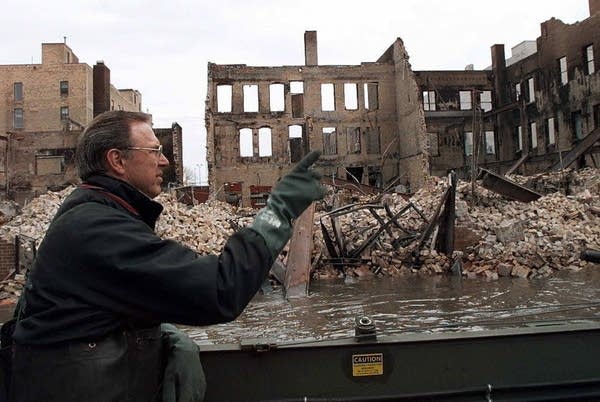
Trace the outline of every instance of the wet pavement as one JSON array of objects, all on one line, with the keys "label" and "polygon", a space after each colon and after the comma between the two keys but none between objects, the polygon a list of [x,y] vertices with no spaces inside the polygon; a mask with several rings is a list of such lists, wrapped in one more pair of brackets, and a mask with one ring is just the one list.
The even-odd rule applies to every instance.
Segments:
[{"label": "wet pavement", "polygon": [[375,278],[367,280],[317,281],[311,283],[309,297],[285,300],[280,288],[268,294],[258,294],[241,316],[231,323],[205,327],[182,327],[198,344],[237,343],[246,338],[267,338],[284,343],[309,340],[338,339],[353,336],[355,317],[368,315],[374,321],[379,334],[394,334],[416,332],[472,331],[533,325],[546,325],[559,321],[600,320],[600,266],[596,264],[577,272],[563,271],[550,278],[531,279],[503,278],[492,281],[446,276],[415,276],[399,278]]}]

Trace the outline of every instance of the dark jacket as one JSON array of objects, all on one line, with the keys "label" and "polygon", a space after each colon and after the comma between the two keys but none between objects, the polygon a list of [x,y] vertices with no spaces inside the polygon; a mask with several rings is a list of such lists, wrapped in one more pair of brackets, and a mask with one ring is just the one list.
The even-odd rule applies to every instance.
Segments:
[{"label": "dark jacket", "polygon": [[[22,353],[15,356],[15,368],[22,368],[20,375],[30,375],[33,383],[40,375],[40,364],[26,363],[28,350],[60,351],[77,349],[76,355],[89,354],[86,345],[94,345],[94,351],[107,339],[114,344],[136,343],[136,331],[141,331],[141,339],[154,339],[158,323],[165,322],[192,325],[205,325],[231,321],[239,315],[260,287],[272,263],[272,258],[262,237],[250,229],[242,229],[229,238],[220,255],[200,255],[175,241],[162,239],[154,233],[154,225],[163,208],[126,183],[110,177],[100,175],[89,178],[89,184],[106,189],[112,196],[96,189],[78,188],[64,201],[40,245],[35,263],[26,285],[24,313],[14,333],[14,339]],[[118,399],[98,398],[104,401]]]}]

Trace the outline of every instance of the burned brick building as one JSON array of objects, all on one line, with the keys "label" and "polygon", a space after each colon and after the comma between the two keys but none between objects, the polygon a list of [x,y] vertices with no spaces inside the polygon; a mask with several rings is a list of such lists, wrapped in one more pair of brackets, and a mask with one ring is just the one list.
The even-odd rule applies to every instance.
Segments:
[{"label": "burned brick building", "polygon": [[347,180],[380,187],[393,182],[416,188],[420,186],[427,170],[426,141],[424,117],[418,98],[418,88],[402,41],[398,38],[377,61],[358,65],[318,65],[316,31],[307,31],[305,35],[305,66],[255,67],[243,65],[220,65],[208,63],[208,91],[206,103],[207,151],[210,187],[220,199],[256,206],[261,206],[273,184],[309,150],[322,150],[322,155],[317,167],[330,180]]},{"label": "burned brick building", "polygon": [[[320,168],[327,178],[346,179],[380,187],[392,184],[405,184],[411,191],[418,187],[424,172],[442,176],[452,169],[464,178],[482,166],[502,174],[513,171],[529,174],[547,170],[575,152],[579,165],[600,166],[600,147],[594,145],[600,122],[600,11],[600,0],[589,0],[590,16],[583,21],[568,25],[554,18],[541,24],[541,36],[535,41],[526,41],[512,48],[512,56],[506,60],[503,44],[491,46],[492,66],[486,70],[442,71],[411,71],[402,42],[399,38],[377,61],[356,66],[318,66],[316,32],[305,33],[305,66],[260,67],[209,64],[206,108],[207,152],[210,186],[222,198],[260,207],[273,183],[310,148],[322,150]],[[423,115],[426,123],[426,134],[422,127]]]},{"label": "burned brick building", "polygon": [[[22,203],[42,192],[61,188],[78,181],[74,160],[74,156],[77,138],[83,129],[96,115],[109,110],[141,111],[142,99],[139,91],[132,89],[117,89],[111,84],[110,71],[103,61],[98,61],[93,67],[81,62],[66,43],[42,43],[42,64],[0,65],[0,163],[0,185],[2,196]],[[167,129],[169,146],[165,146],[165,154],[171,163],[173,181],[182,177],[181,154],[181,127],[175,124],[172,128]]]},{"label": "burned brick building", "polygon": [[541,24],[541,36],[535,41],[525,41],[512,48],[512,56],[506,59],[503,45],[493,45],[491,49],[492,66],[488,69],[477,71],[470,69],[463,71],[415,71],[420,90],[421,100],[425,113],[429,142],[429,161],[432,174],[441,175],[455,169],[463,178],[471,175],[471,166],[484,167],[502,174],[513,171],[529,174],[545,171],[557,164],[572,150],[580,152],[575,155],[579,165],[600,166],[600,146],[594,144],[600,137],[600,60],[600,0],[589,0],[590,17],[573,24],[566,24],[554,18]]}]

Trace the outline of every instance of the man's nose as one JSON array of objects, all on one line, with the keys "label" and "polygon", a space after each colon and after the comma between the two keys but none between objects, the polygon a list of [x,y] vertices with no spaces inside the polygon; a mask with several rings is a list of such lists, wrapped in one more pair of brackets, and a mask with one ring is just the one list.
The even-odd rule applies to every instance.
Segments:
[{"label": "man's nose", "polygon": [[164,154],[161,153],[159,160],[159,165],[162,166],[168,166],[170,164],[169,161]]}]

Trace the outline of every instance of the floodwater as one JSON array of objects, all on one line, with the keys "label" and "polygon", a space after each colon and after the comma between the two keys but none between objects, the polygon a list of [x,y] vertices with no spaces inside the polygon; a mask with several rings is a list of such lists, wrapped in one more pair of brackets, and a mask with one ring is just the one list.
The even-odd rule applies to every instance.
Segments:
[{"label": "floodwater", "polygon": [[199,344],[239,343],[243,339],[264,338],[281,343],[293,343],[297,341],[339,339],[353,336],[356,316],[367,316],[374,321],[378,334],[397,334],[411,332],[428,333],[454,331],[472,331],[548,324],[567,321],[600,320],[600,264],[590,264],[579,272],[563,271],[550,278],[531,279],[502,278],[498,280],[472,279],[450,276],[415,276],[399,278],[374,278],[366,280],[313,281],[310,285],[309,297],[286,300],[280,288],[266,294],[258,294],[239,318],[231,323],[204,327],[181,327]]}]

